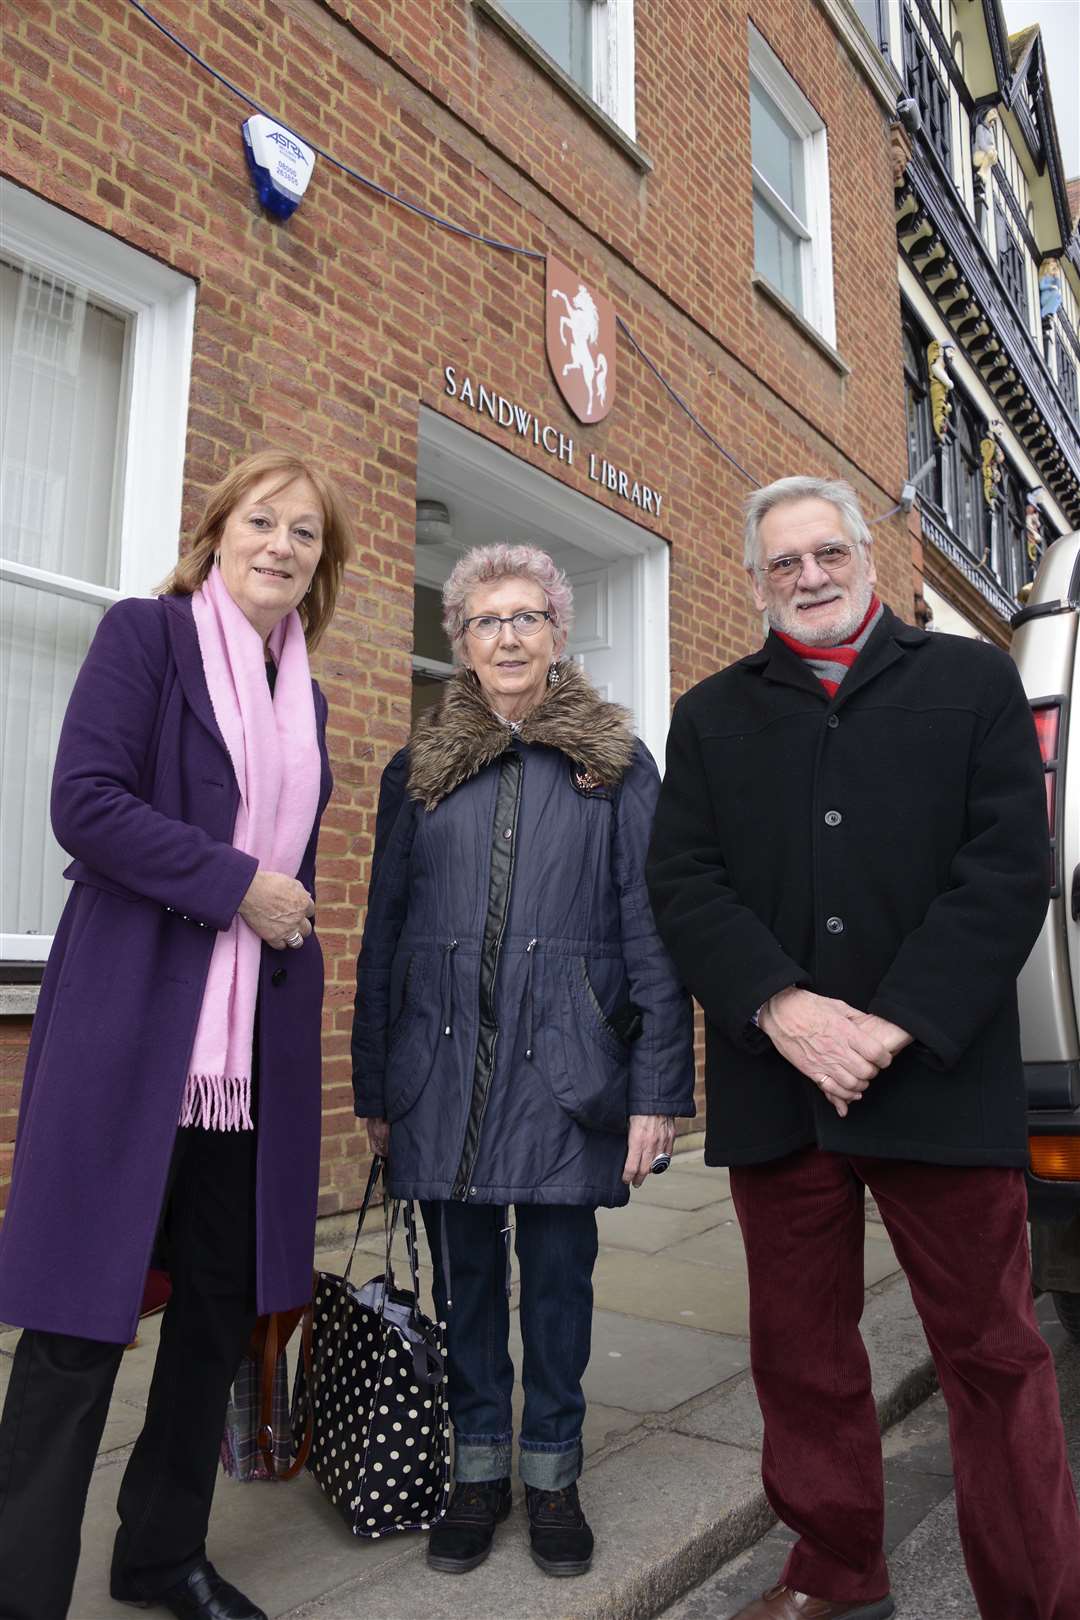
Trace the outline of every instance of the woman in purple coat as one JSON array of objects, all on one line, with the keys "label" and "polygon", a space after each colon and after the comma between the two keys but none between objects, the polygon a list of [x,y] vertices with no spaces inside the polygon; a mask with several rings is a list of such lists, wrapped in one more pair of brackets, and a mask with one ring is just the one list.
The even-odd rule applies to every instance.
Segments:
[{"label": "woman in purple coat", "polygon": [[64,1620],[74,1584],[85,1498],[124,1344],[132,1339],[151,1255],[162,1256],[172,1280],[144,1426],[123,1476],[111,1595],[203,1620],[266,1620],[261,1610],[215,1573],[204,1546],[228,1392],[258,1313],[297,1306],[310,1296],[320,1137],[321,950],[313,931],[314,864],[319,820],[330,792],[325,699],[310,677],[308,653],[331,619],[352,538],[344,503],[332,484],[298,456],[267,451],[248,458],[212,492],[192,544],[157,600],[122,600],[104,616],[76,683],[58,747],[51,816],[74,883],[46,970],[26,1068],[10,1202],[0,1236],[0,1320],[22,1326],[0,1429],[0,1614],[7,1620]]}]

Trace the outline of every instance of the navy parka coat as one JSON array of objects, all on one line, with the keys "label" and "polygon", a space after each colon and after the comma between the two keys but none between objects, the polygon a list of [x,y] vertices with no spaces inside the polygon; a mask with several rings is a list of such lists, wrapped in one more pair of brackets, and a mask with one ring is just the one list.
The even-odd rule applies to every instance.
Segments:
[{"label": "navy parka coat", "polygon": [[[988,645],[908,627],[887,610],[832,699],[804,661],[772,633],[760,650],[696,685],[675,706],[648,866],[650,890],[662,937],[706,1017],[707,1164],[766,1162],[805,1147],[942,1164],[1020,1166],[1027,1162],[1026,1102],[1019,1046],[1016,980],[1046,914],[1050,867],[1045,785],[1031,714],[1016,669],[1005,654]],[[769,996],[787,985],[802,985],[894,1022],[914,1037],[843,1118],[752,1024],[752,1015]]]},{"label": "navy parka coat", "polygon": [[[357,1114],[391,1121],[390,1186],[393,1196],[503,1204],[514,1202],[616,1206],[629,1199],[622,1177],[630,1114],[694,1114],[691,1007],[655,930],[644,884],[644,858],[660,779],[650,754],[629,732],[623,711],[600,700],[574,665],[563,665],[562,678],[514,734],[491,713],[471,674],[456,675],[439,708],[422,718],[410,746],[389,762],[382,781],[368,912],[359,962],[353,1054]],[[640,1011],[640,1037],[628,1042],[618,1031],[630,1003]]]},{"label": "navy parka coat", "polygon": [[[11,1193],[0,1235],[0,1321],[122,1344],[133,1339],[174,1146],[184,1087],[216,931],[228,928],[257,868],[256,859],[231,845],[240,794],[203,673],[190,596],[121,600],[104,615],[76,682],[63,725],[53,780],[52,813],[56,838],[74,858],[65,874],[73,884],[45,971],[23,1083]],[[302,1304],[310,1295],[320,1150],[322,956],[317,934],[291,952],[262,949],[258,1005],[259,1071],[256,1217],[258,1310],[266,1312]],[[326,700],[314,686],[322,772],[317,818],[297,877],[313,893],[318,822],[332,786],[325,744]]]}]

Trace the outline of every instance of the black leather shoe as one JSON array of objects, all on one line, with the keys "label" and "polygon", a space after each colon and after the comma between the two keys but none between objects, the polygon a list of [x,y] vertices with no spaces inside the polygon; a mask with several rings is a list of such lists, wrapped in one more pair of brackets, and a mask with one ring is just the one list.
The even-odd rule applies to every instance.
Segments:
[{"label": "black leather shoe", "polygon": [[160,1607],[168,1609],[182,1620],[268,1620],[268,1616],[237,1589],[222,1578],[208,1560],[203,1560],[182,1580],[149,1598],[127,1598],[114,1589],[112,1595],[123,1601],[134,1602],[143,1607]]},{"label": "black leather shoe", "polygon": [[530,1529],[531,1556],[538,1567],[551,1576],[565,1577],[585,1574],[590,1569],[595,1539],[581,1509],[576,1483],[560,1490],[546,1490],[525,1486]]},{"label": "black leather shoe", "polygon": [[506,1519],[511,1507],[511,1482],[508,1477],[489,1482],[457,1482],[445,1516],[429,1533],[427,1563],[430,1568],[447,1573],[464,1573],[475,1568],[487,1558],[493,1541],[496,1525]]}]

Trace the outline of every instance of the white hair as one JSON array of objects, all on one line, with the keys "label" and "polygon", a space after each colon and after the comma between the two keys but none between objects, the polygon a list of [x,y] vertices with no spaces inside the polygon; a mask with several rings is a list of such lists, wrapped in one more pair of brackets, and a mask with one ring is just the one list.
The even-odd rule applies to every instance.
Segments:
[{"label": "white hair", "polygon": [[776,481],[750,495],[746,502],[744,536],[744,567],[754,569],[759,552],[759,531],[762,520],[768,512],[780,505],[815,497],[829,503],[838,510],[845,535],[854,544],[872,545],[873,537],[862,514],[856,494],[850,484],[843,480],[828,480],[810,476],[790,476]]}]

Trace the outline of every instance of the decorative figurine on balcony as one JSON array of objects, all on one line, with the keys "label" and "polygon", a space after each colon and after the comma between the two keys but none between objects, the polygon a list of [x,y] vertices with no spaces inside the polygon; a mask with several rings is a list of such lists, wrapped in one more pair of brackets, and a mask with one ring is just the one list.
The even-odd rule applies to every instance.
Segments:
[{"label": "decorative figurine on balcony", "polygon": [[973,145],[972,162],[975,173],[975,192],[976,200],[985,205],[988,193],[990,179],[993,169],[999,158],[999,154],[996,139],[996,125],[993,119],[987,118],[976,124],[973,135]]},{"label": "decorative figurine on balcony", "polygon": [[1048,257],[1041,262],[1039,274],[1040,313],[1043,324],[1047,325],[1060,308],[1063,300],[1060,262],[1056,259]]},{"label": "decorative figurine on balcony", "polygon": [[1000,441],[1002,422],[996,419],[987,424],[986,434],[980,442],[984,496],[987,507],[995,511],[1000,500],[1004,475],[1005,454]]},{"label": "decorative figurine on balcony", "polygon": [[1025,547],[1028,560],[1033,565],[1037,563],[1043,550],[1042,513],[1032,493],[1026,497],[1024,526],[1025,532]]},{"label": "decorative figurine on balcony", "polygon": [[949,369],[956,352],[955,345],[934,340],[928,345],[927,356],[932,417],[934,431],[939,441],[945,438],[950,428],[952,409],[951,391],[955,385]]}]

